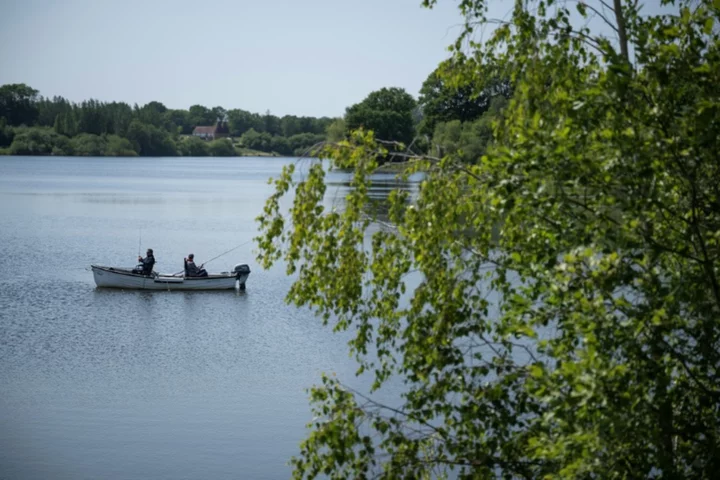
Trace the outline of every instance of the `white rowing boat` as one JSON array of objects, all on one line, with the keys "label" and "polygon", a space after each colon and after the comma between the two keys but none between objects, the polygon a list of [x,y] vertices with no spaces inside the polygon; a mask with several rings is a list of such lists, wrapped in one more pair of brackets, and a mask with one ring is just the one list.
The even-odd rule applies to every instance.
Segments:
[{"label": "white rowing boat", "polygon": [[245,284],[250,272],[248,265],[238,263],[231,272],[224,272],[201,277],[176,276],[171,274],[159,274],[153,271],[151,275],[145,275],[134,273],[133,269],[92,265],[91,267],[97,287],[111,288],[151,290],[220,290],[233,289],[237,286],[241,289],[245,289]]}]

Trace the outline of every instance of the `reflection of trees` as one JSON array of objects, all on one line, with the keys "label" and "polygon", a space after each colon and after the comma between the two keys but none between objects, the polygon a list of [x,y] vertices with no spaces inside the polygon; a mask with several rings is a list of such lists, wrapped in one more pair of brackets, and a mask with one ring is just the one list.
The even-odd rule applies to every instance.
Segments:
[{"label": "reflection of trees", "polygon": [[[389,195],[394,189],[410,192],[406,205],[410,204],[417,191],[417,181],[403,181],[398,179],[395,174],[377,174],[372,177],[372,183],[368,195],[370,201],[365,207],[365,213],[373,219],[383,223],[389,223],[390,202]],[[333,178],[328,178],[325,200],[325,208],[334,208],[342,212],[346,205],[346,197],[351,190],[350,182],[351,178],[350,173],[336,172]]]}]

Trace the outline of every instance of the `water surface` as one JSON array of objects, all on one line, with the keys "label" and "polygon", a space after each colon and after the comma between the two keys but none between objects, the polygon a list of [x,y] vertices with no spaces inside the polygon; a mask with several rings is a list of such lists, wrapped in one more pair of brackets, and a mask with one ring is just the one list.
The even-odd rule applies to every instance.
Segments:
[{"label": "water surface", "polygon": [[[271,189],[265,181],[291,159],[268,158],[167,158],[163,159],[0,157],[0,242],[6,257],[0,284],[0,479],[272,479],[289,477],[288,459],[296,453],[310,415],[305,389],[318,381],[321,372],[335,372],[352,384],[356,364],[347,356],[346,336],[334,334],[308,312],[284,305],[283,298],[291,282],[281,267],[263,272],[254,262],[252,238],[257,233],[255,219]],[[207,265],[208,271],[227,271],[237,263],[248,263],[252,270],[245,292],[138,292],[95,289],[89,264],[129,266],[149,247],[155,250],[157,272],[181,271],[183,257],[192,251],[199,263],[240,245],[236,250]],[[330,174],[329,202],[340,205],[347,190],[347,173]],[[382,199],[393,177],[379,177],[374,196]]]}]

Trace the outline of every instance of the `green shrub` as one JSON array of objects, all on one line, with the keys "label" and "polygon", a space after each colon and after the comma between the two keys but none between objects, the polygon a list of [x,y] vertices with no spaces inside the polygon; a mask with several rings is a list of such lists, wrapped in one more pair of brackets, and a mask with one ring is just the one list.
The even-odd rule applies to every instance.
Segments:
[{"label": "green shrub", "polygon": [[209,145],[209,151],[212,156],[218,157],[222,157],[235,156],[235,151],[231,141],[227,139],[219,139],[212,141]]},{"label": "green shrub", "polygon": [[120,137],[116,135],[107,135],[107,146],[105,152],[105,156],[138,156],[138,152],[133,147],[132,143],[126,138]]},{"label": "green shrub", "polygon": [[179,146],[180,151],[183,156],[194,157],[202,157],[211,155],[208,142],[197,137],[192,136],[182,140]]},{"label": "green shrub", "polygon": [[14,155],[48,155],[52,154],[61,155],[70,155],[74,152],[69,139],[62,135],[55,133],[52,129],[45,127],[35,127],[33,128],[22,128],[16,129],[14,138],[10,148],[10,153]]}]

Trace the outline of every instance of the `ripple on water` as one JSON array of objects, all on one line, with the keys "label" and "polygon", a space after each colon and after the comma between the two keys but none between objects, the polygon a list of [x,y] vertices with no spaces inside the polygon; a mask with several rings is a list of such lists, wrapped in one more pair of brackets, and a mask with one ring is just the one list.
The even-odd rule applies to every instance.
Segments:
[{"label": "ripple on water", "polygon": [[[250,263],[252,272],[246,292],[139,292],[96,289],[87,266],[94,262],[127,265],[138,252],[138,222],[142,220],[142,246],[154,246],[161,271],[175,271],[191,248],[198,258],[210,258],[252,238],[255,218],[268,191],[264,181],[288,160],[255,160],[160,159],[138,163],[159,185],[150,202],[127,173],[124,159],[12,159],[0,159],[0,244],[13,255],[13,274],[0,280],[0,478],[27,479],[161,479],[288,478],[287,459],[296,453],[310,415],[305,389],[319,380],[320,371],[331,371],[355,386],[367,386],[367,380],[354,380],[355,363],[347,357],[347,334],[335,335],[308,312],[287,306],[282,300],[290,284],[282,266],[265,272],[252,263],[251,244],[212,265],[222,270],[235,263]],[[176,199],[188,194],[205,196],[199,204]],[[105,192],[121,201],[88,201]],[[202,172],[202,183],[188,171]],[[141,201],[124,201],[134,193]],[[20,195],[25,188],[34,191],[34,195]]]}]

